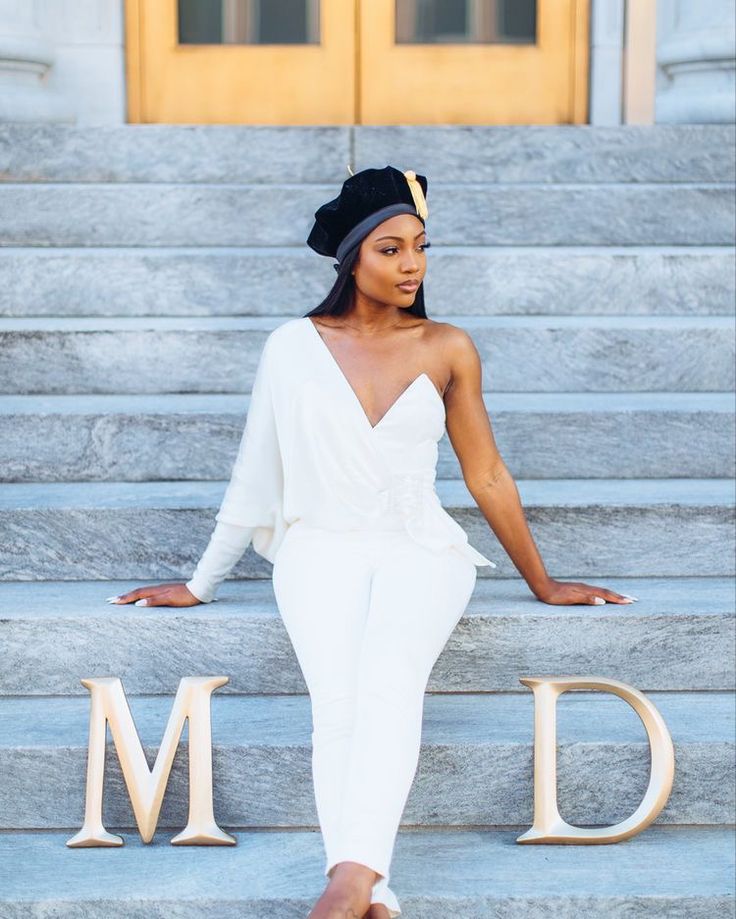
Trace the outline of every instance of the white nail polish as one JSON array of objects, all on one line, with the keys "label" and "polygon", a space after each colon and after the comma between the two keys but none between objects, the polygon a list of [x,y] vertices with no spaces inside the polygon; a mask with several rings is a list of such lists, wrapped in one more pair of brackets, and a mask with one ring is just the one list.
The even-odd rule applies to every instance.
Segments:
[{"label": "white nail polish", "polygon": [[601,597],[595,597],[592,602],[596,605],[601,605],[606,603],[605,599]]},{"label": "white nail polish", "polygon": [[138,601],[133,605],[139,606],[143,606],[148,605],[148,600],[146,599],[142,599]]},{"label": "white nail polish", "polygon": [[105,599],[109,602],[115,601],[119,599],[119,596],[112,596]]}]

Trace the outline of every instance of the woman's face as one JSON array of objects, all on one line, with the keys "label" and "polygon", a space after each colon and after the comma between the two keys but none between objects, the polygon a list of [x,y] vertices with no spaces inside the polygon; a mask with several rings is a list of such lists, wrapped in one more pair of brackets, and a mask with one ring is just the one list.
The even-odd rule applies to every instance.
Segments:
[{"label": "woman's face", "polygon": [[[356,287],[364,296],[390,305],[408,307],[413,304],[419,284],[423,281],[426,271],[426,257],[423,244],[427,241],[424,225],[418,218],[410,214],[399,214],[381,223],[363,239],[353,270]],[[414,288],[403,288],[397,285],[410,281],[415,283]]]}]

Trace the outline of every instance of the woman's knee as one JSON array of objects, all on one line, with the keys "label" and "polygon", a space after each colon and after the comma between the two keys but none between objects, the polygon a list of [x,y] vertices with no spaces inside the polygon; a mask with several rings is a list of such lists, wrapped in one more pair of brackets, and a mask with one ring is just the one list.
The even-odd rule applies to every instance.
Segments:
[{"label": "woman's knee", "polygon": [[310,695],[312,711],[313,735],[325,739],[336,739],[349,735],[353,728],[356,704],[356,696],[354,692],[337,696],[325,696],[315,692]]}]

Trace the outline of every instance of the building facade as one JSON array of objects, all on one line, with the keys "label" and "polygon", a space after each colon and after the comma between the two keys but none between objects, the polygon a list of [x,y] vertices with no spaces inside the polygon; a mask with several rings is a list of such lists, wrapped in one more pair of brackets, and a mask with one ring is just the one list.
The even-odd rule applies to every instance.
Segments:
[{"label": "building facade", "polygon": [[668,122],[726,122],[734,120],[734,6],[726,0],[557,0],[337,0],[0,0],[0,121],[62,121],[79,124],[166,123],[281,124],[616,124]]}]

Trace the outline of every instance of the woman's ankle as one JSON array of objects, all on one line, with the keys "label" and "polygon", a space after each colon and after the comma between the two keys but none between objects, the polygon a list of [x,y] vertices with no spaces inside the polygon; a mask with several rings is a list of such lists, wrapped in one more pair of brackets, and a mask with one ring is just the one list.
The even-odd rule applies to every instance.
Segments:
[{"label": "woman's ankle", "polygon": [[378,879],[383,876],[362,863],[349,861],[345,861],[336,864],[331,870],[329,877],[330,883],[337,880],[346,879],[346,883],[370,890]]},{"label": "woman's ankle", "polygon": [[387,907],[382,903],[372,903],[369,907],[368,911],[365,915],[365,919],[390,919],[390,913]]}]

